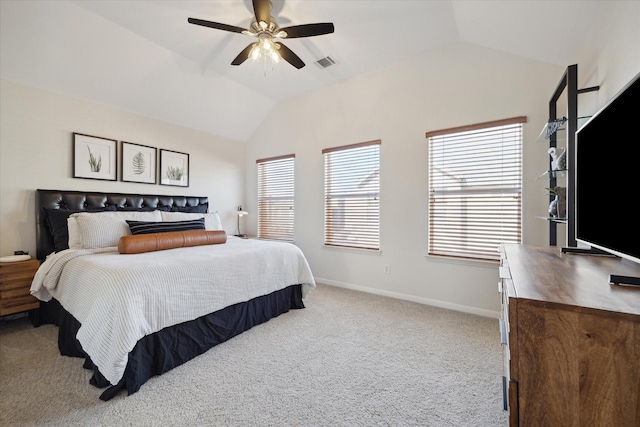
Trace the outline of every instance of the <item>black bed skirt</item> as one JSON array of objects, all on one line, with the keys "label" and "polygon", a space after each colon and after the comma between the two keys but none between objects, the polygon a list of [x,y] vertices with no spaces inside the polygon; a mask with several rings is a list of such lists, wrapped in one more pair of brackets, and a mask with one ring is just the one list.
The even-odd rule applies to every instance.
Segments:
[{"label": "black bed skirt", "polygon": [[153,376],[162,374],[190,360],[217,345],[253,327],[290,310],[304,308],[301,285],[293,285],[264,296],[257,297],[247,302],[239,303],[191,321],[172,326],[142,338],[129,354],[128,361],[123,378],[117,385],[113,386],[106,380],[84,351],[75,337],[81,324],[54,300],[44,308],[40,323],[55,323],[60,327],[58,341],[59,348],[62,355],[85,358],[84,367],[93,371],[93,375],[90,381],[92,385],[101,388],[108,387],[99,398],[103,400],[109,400],[121,390],[126,389],[129,396],[138,391],[143,384]]}]

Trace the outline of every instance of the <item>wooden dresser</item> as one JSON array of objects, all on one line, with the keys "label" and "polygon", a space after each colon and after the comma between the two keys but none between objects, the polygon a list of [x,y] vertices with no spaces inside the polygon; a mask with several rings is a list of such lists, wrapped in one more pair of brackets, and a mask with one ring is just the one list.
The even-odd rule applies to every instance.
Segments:
[{"label": "wooden dresser", "polygon": [[30,295],[30,289],[33,278],[39,266],[39,261],[33,258],[29,260],[16,262],[0,262],[0,316],[12,314],[20,312],[39,308],[40,304],[38,299]]},{"label": "wooden dresser", "polygon": [[556,247],[543,248],[510,244],[502,246],[499,290],[503,299],[500,326],[503,344],[505,408],[509,411],[509,426],[594,426],[640,427],[640,287],[626,287],[609,284],[609,274],[615,274],[640,277],[640,264],[607,256],[564,254]]}]

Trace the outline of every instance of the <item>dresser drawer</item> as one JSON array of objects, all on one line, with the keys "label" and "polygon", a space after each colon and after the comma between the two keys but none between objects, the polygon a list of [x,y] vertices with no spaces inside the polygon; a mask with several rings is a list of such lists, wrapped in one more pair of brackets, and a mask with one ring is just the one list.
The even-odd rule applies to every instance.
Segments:
[{"label": "dresser drawer", "polygon": [[505,252],[501,246],[501,260],[500,260],[498,289],[501,297],[501,310],[499,322],[500,338],[502,346],[503,370],[502,384],[503,392],[503,409],[509,413],[509,422],[512,427],[518,425],[517,376],[517,370],[516,361],[512,356],[517,353],[516,331],[512,323],[515,319],[512,310],[511,304],[515,295],[513,282],[508,260]]}]

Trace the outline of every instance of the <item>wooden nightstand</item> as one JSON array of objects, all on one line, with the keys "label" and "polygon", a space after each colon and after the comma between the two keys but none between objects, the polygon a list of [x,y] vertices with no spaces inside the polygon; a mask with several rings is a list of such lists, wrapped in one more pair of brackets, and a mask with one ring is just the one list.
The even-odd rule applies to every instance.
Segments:
[{"label": "wooden nightstand", "polygon": [[12,314],[40,308],[40,301],[29,293],[33,278],[40,264],[37,259],[33,258],[29,260],[14,262],[0,262],[0,316]]}]

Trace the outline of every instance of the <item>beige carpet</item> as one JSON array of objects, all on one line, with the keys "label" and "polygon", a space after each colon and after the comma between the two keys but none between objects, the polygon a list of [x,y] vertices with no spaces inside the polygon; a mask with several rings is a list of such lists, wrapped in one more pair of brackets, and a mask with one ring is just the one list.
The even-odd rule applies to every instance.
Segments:
[{"label": "beige carpet", "polygon": [[50,325],[34,328],[24,319],[0,324],[0,426],[54,425],[59,426],[105,426],[110,425],[163,426],[498,426],[506,423],[501,390],[502,363],[497,320],[319,284],[306,301],[307,309],[292,311],[242,334],[162,376],[154,377],[132,396],[122,393],[108,403],[98,400],[100,391],[89,384],[89,373],[82,368],[82,360],[60,356],[56,346],[57,328]]}]

